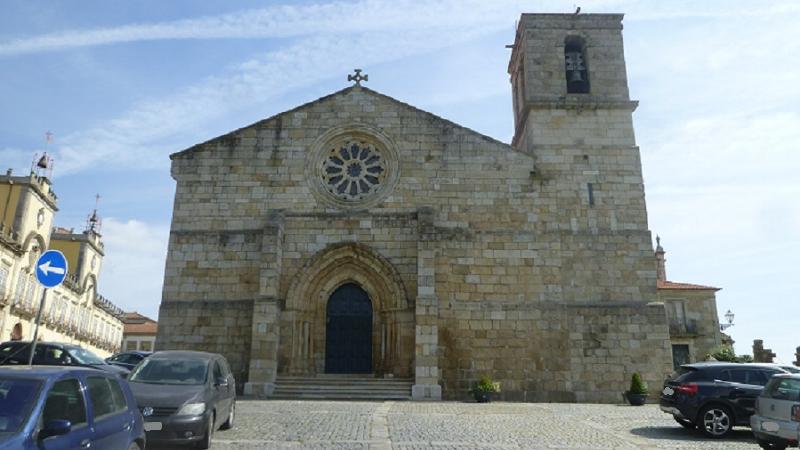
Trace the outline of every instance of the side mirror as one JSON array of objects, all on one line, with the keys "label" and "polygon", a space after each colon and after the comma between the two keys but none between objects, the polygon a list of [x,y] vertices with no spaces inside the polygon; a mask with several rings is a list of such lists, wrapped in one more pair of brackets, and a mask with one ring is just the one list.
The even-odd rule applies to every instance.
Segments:
[{"label": "side mirror", "polygon": [[223,377],[218,377],[215,382],[215,386],[220,387],[227,387],[229,384],[227,380],[227,378]]},{"label": "side mirror", "polygon": [[65,435],[71,431],[71,422],[68,420],[60,420],[51,420],[45,423],[44,427],[41,431],[39,435],[40,439],[44,439],[48,437],[54,436]]}]

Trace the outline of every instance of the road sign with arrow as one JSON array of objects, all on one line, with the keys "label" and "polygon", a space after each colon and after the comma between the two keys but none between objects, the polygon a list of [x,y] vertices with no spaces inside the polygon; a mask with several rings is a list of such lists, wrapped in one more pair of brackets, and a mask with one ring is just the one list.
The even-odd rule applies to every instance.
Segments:
[{"label": "road sign with arrow", "polygon": [[58,250],[48,250],[40,256],[36,263],[36,273],[37,279],[45,288],[52,288],[61,284],[66,276],[68,269],[67,261],[64,255]]}]

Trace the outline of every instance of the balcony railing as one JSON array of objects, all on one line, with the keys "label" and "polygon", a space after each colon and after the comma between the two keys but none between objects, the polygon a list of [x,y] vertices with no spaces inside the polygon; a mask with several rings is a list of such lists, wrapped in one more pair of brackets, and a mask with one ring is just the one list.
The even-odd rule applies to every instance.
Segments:
[{"label": "balcony railing", "polygon": [[97,294],[94,301],[95,305],[96,305],[110,314],[115,317],[119,318],[125,313],[122,309],[112,303],[111,301],[99,294]]},{"label": "balcony railing", "polygon": [[698,333],[697,321],[693,319],[690,319],[683,322],[681,322],[674,320],[670,321],[669,326],[670,335],[674,337],[685,336],[696,336],[700,333]]}]

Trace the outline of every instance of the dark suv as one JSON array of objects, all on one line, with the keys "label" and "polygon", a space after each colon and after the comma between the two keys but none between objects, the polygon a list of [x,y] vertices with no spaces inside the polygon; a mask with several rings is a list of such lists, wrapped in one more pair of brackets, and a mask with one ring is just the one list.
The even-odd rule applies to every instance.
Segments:
[{"label": "dark suv", "polygon": [[786,372],[778,367],[755,364],[706,362],[683,365],[665,382],[660,399],[661,410],[672,415],[678,423],[689,429],[699,428],[707,437],[720,438],[731,432],[733,426],[749,426],[750,417],[754,412],[755,400],[773,375]]}]

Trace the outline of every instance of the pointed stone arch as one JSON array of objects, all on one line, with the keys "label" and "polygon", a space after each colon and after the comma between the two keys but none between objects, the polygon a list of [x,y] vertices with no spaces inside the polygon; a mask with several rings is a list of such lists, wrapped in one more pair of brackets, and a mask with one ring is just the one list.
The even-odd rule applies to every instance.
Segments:
[{"label": "pointed stone arch", "polygon": [[368,294],[373,308],[373,330],[372,334],[373,364],[375,373],[393,373],[399,376],[409,376],[411,362],[413,358],[414,316],[405,286],[397,270],[385,257],[366,245],[349,242],[330,245],[309,259],[295,275],[288,289],[282,321],[281,346],[283,356],[279,365],[279,372],[297,374],[313,374],[324,372],[326,311],[327,302],[334,291],[348,283],[356,284]]},{"label": "pointed stone arch", "polygon": [[387,259],[366,245],[350,242],[331,245],[319,252],[306,262],[294,277],[287,292],[286,309],[299,311],[319,308],[321,302],[323,308],[328,297],[313,294],[328,294],[343,284],[350,282],[354,282],[362,286],[370,296],[376,311],[406,309],[410,306],[405,287],[397,270]]}]

